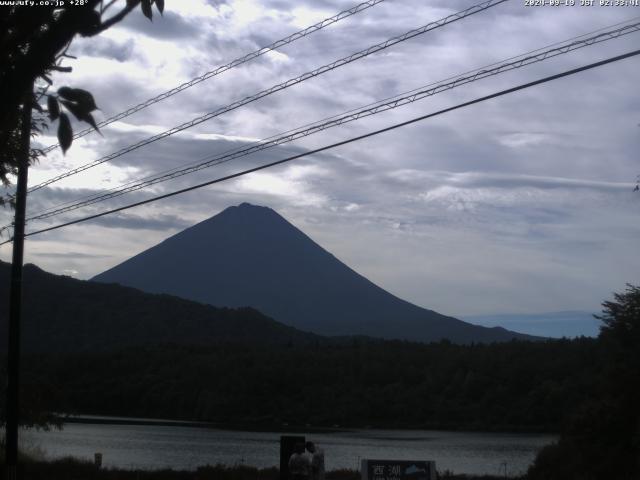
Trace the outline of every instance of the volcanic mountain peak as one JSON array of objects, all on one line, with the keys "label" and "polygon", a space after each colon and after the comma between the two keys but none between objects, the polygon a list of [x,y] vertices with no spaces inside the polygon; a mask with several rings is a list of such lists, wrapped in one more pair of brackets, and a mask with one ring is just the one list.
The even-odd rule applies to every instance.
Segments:
[{"label": "volcanic mountain peak", "polygon": [[270,208],[242,203],[181,232],[95,277],[94,281],[119,283],[153,293],[166,293],[216,306],[240,307],[251,306],[288,325],[323,335],[359,335],[420,341],[436,341],[445,338],[455,342],[501,341],[526,337],[503,329],[475,326],[411,304],[392,295],[349,268]]}]

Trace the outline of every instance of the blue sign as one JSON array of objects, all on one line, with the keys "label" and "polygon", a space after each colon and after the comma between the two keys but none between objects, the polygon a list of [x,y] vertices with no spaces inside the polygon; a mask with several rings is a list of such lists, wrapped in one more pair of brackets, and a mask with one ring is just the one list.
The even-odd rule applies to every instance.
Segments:
[{"label": "blue sign", "polygon": [[384,460],[377,460],[363,459],[361,466],[361,476],[362,480],[436,480],[435,462],[431,461]]}]

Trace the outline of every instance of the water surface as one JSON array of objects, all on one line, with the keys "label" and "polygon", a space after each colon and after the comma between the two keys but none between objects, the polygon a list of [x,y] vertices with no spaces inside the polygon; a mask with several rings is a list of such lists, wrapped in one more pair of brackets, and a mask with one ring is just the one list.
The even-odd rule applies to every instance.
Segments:
[{"label": "water surface", "polygon": [[[92,460],[95,452],[103,453],[103,465],[109,467],[150,469],[167,468],[191,470],[206,464],[245,465],[269,467],[279,465],[279,432],[250,432],[179,426],[67,424],[62,431],[38,432],[30,431],[22,434],[27,444],[42,449],[49,459],[71,456]],[[315,441],[325,450],[327,470],[344,468],[358,469],[361,458],[384,459],[435,460],[438,471],[447,469],[457,473],[480,474],[504,474],[505,463],[508,475],[523,473],[533,460],[538,450],[555,439],[553,435],[479,433],[436,431],[376,430],[357,430],[345,432],[307,434],[307,439]]]}]

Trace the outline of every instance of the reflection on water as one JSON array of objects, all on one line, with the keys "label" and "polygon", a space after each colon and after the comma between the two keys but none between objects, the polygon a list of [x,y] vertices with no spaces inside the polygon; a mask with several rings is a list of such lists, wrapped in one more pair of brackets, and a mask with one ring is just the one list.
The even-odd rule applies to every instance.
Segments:
[{"label": "reflection on water", "polygon": [[[40,432],[27,432],[23,435],[27,442],[42,448],[49,459],[71,456],[92,460],[95,452],[103,452],[103,465],[109,467],[155,469],[160,468],[191,469],[208,464],[242,464],[260,467],[278,466],[279,460],[279,432],[247,432],[176,426],[67,424],[62,431]],[[325,449],[326,465],[329,470],[343,468],[358,469],[361,458],[435,460],[438,469],[471,474],[504,474],[505,461],[509,475],[523,473],[533,460],[538,449],[556,439],[550,435],[478,433],[429,431],[358,430],[348,432],[309,434],[308,438],[317,442]]]}]

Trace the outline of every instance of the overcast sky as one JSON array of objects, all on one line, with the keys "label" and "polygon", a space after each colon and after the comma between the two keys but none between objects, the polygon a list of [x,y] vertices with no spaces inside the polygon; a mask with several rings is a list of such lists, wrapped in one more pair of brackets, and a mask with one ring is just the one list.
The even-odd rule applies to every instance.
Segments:
[{"label": "overcast sky", "polygon": [[[412,302],[452,316],[570,310],[599,311],[599,304],[628,283],[640,284],[640,194],[631,192],[640,171],[640,74],[640,56],[483,103],[288,164],[95,221],[28,238],[25,260],[52,272],[87,279],[119,263],[187,227],[244,201],[273,208],[344,262],[388,291]],[[28,200],[31,213],[156,172],[197,161],[202,158],[523,53],[639,16],[639,7],[526,7],[523,0],[513,0],[283,91],[32,194]],[[357,3],[344,0],[190,0],[167,3],[165,15],[150,22],[138,11],[97,38],[75,40],[71,48],[73,73],[55,76],[55,83],[91,90],[101,110],[96,116],[102,119]],[[388,0],[382,4],[199,85],[103,129],[103,138],[95,133],[75,142],[65,157],[57,150],[30,171],[31,185],[344,56],[473,5],[474,1]],[[52,220],[28,225],[32,230],[217,177],[226,173],[355,136],[509,87],[636,49],[640,35],[636,33],[518,70],[470,84],[415,103],[211,169]],[[9,261],[11,249],[0,246],[0,258]],[[8,210],[0,214],[3,225],[11,220]],[[46,146],[55,140],[44,135],[38,140]]]}]

